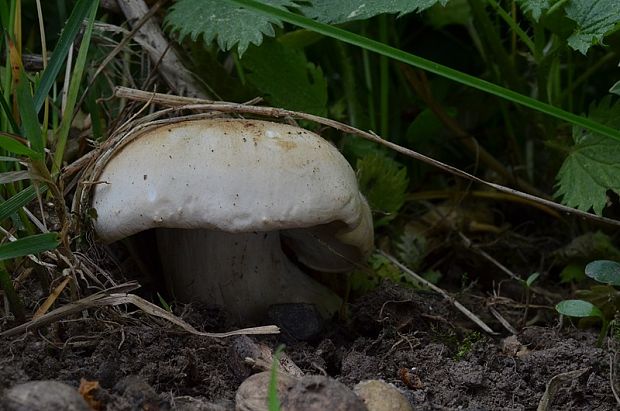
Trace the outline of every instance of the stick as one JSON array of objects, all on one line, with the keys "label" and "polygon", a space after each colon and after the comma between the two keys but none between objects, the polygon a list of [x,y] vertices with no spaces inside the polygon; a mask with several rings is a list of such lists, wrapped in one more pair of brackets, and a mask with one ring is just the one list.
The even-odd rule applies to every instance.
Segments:
[{"label": "stick", "polygon": [[279,328],[273,325],[267,326],[248,328],[222,333],[214,333],[200,332],[190,325],[173,314],[141,298],[128,292],[140,287],[135,281],[125,284],[110,288],[61,307],[28,322],[0,333],[0,337],[8,337],[39,328],[65,317],[93,307],[108,306],[114,306],[124,304],[133,304],[146,313],[166,320],[178,326],[187,332],[196,335],[214,338],[223,338],[236,335],[279,334]]},{"label": "stick", "polygon": [[445,291],[420,276],[398,261],[397,259],[381,250],[377,252],[386,258],[404,272],[423,284],[441,295],[454,306],[487,333],[493,335],[498,335],[498,333],[494,331],[477,316],[452,297]]}]

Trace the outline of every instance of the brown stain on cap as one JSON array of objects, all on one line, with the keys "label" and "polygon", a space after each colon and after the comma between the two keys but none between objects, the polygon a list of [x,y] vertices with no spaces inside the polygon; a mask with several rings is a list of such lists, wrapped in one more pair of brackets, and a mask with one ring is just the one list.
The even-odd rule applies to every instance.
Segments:
[{"label": "brown stain on cap", "polygon": [[297,147],[297,143],[293,142],[294,141],[282,140],[278,139],[276,142],[280,147],[287,151],[289,151]]}]

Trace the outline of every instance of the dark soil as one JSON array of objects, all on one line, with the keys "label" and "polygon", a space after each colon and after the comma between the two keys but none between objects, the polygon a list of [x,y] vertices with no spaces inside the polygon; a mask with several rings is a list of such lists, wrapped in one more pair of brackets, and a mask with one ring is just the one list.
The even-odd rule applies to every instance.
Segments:
[{"label": "dark soil", "polygon": [[[579,330],[571,326],[562,328],[525,327],[516,337],[489,337],[481,333],[447,302],[433,294],[387,285],[352,303],[348,322],[332,323],[314,342],[287,342],[286,353],[307,374],[327,374],[350,386],[367,379],[379,378],[394,384],[403,391],[415,409],[535,410],[550,379],[556,375],[585,368],[581,376],[562,385],[553,400],[551,410],[618,410],[610,385],[610,357],[607,350],[596,347],[596,332]],[[58,380],[77,387],[82,379],[99,382],[100,388],[92,393],[103,410],[234,409],[234,392],[245,377],[236,364],[232,347],[236,337],[218,340],[181,333],[140,313],[125,313],[116,309],[104,308],[97,311],[91,310],[88,317],[60,321],[49,327],[17,338],[0,340],[0,397],[5,389],[29,380]],[[223,321],[223,313],[189,305],[181,316],[199,329],[213,330],[231,326]],[[276,336],[251,338],[275,348],[280,342]],[[477,313],[498,331],[502,328],[481,308]]]}]

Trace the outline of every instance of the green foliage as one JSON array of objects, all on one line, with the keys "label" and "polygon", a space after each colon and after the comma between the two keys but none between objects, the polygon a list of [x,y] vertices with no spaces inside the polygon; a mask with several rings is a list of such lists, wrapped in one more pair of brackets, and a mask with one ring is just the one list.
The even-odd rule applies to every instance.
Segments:
[{"label": "green foliage", "polygon": [[620,263],[614,261],[604,260],[592,261],[587,265],[585,271],[587,276],[604,285],[597,285],[590,288],[590,290],[582,290],[578,292],[578,296],[583,298],[576,300],[565,300],[558,303],[555,308],[561,314],[573,317],[583,318],[594,317],[599,318],[602,322],[602,326],[598,341],[600,345],[607,332],[610,323],[620,312],[620,291],[616,290],[613,286],[620,286]]},{"label": "green foliage", "polygon": [[385,224],[395,217],[398,211],[404,203],[408,184],[407,170],[395,161],[381,154],[370,154],[358,160],[356,165],[360,190],[366,197],[373,211],[380,213],[385,215],[375,222],[375,226],[380,226]]},{"label": "green foliage", "polygon": [[585,271],[586,275],[600,283],[620,287],[620,265],[618,262],[607,260],[598,260],[590,263],[586,266]]},{"label": "green foliage", "polygon": [[575,317],[596,317],[603,318],[603,315],[600,309],[599,309],[591,303],[583,300],[564,300],[559,303],[555,307],[557,311],[561,314],[568,316]]},{"label": "green foliage", "polygon": [[55,248],[59,245],[58,233],[44,233],[46,234],[41,234],[25,237],[10,243],[0,244],[0,261],[28,255],[35,254]]},{"label": "green foliage", "polygon": [[353,293],[357,295],[361,295],[376,288],[384,281],[388,281],[399,284],[414,286],[409,277],[404,275],[400,269],[392,264],[387,258],[378,253],[374,253],[369,257],[368,264],[371,270],[358,270],[351,273],[349,279]]},{"label": "green foliage", "polygon": [[7,201],[3,201],[0,205],[0,222],[11,215],[15,213],[22,207],[27,204],[34,199],[37,195],[37,193],[44,193],[48,187],[45,185],[38,186],[40,187],[30,186],[22,191],[8,199]]},{"label": "green foliage", "polygon": [[[10,271],[21,261],[3,263],[5,259],[11,260],[57,248],[61,242],[59,233],[49,233],[37,234],[37,228],[21,208],[49,189],[51,196],[45,200],[52,203],[59,212],[55,214],[63,229],[68,229],[65,199],[61,188],[64,184],[51,175],[47,153],[56,158],[58,171],[62,163],[63,155],[62,143],[68,136],[75,106],[83,86],[81,74],[86,66],[91,34],[99,4],[98,0],[79,0],[73,3],[73,8],[67,21],[60,24],[63,28],[59,38],[37,46],[32,40],[38,37],[38,25],[23,24],[28,15],[26,3],[12,2],[10,16],[3,16],[2,45],[6,45],[3,58],[4,66],[0,68],[0,104],[2,108],[0,114],[0,197],[3,201],[0,205],[0,222],[10,226],[10,231],[17,239],[11,242],[5,241],[0,245],[0,283],[9,301],[11,309],[18,321],[24,321],[25,317],[22,302],[14,289]],[[55,43],[51,56],[41,72],[37,73],[24,71],[22,50],[38,53]],[[50,90],[55,93],[64,86],[57,81],[60,73],[67,64],[67,56],[73,46],[77,51],[77,56],[69,67],[70,87],[61,104],[50,103]],[[8,151],[22,157],[17,162],[5,155]],[[64,131],[56,129],[60,117],[65,125]],[[21,39],[30,38],[26,44],[20,44]],[[40,24],[46,29],[45,16]],[[48,147],[48,141],[53,141],[55,146]],[[25,179],[30,180],[30,187],[25,183]],[[87,28],[82,30],[85,19]],[[11,217],[11,221],[1,221]],[[24,34],[23,29],[31,31]],[[20,141],[27,141],[27,146]],[[38,181],[46,181],[42,185]]]},{"label": "green foliage", "polygon": [[[79,33],[83,22],[87,17],[90,11],[94,16],[100,0],[79,0],[76,3],[64,27],[55,49],[51,57],[49,64],[42,74],[39,85],[34,96],[34,104],[37,113],[40,110],[60,71],[65,64],[66,58],[70,49]],[[83,45],[88,46],[87,41]]]},{"label": "green foliage", "polygon": [[415,271],[418,270],[427,252],[427,241],[425,237],[415,230],[405,230],[395,245],[398,258],[408,267]]},{"label": "green foliage", "polygon": [[472,350],[477,342],[482,341],[483,337],[481,333],[475,331],[466,335],[464,339],[457,344],[457,349],[454,358],[457,361],[463,360]]},{"label": "green foliage", "polygon": [[[354,295],[362,295],[380,286],[382,282],[386,281],[412,288],[422,290],[429,289],[426,285],[420,283],[394,265],[385,257],[378,253],[373,253],[367,261],[370,270],[358,270],[354,271],[350,274],[349,281],[351,285],[351,290]],[[432,270],[420,274],[424,279],[434,284],[438,283],[442,276],[441,272]]]},{"label": "green foliage", "polygon": [[[275,36],[274,26],[282,27],[282,20],[275,16],[260,13],[219,0],[178,0],[169,10],[165,22],[170,29],[178,33],[181,40],[188,36],[195,42],[201,35],[206,43],[216,40],[220,50],[231,50],[236,44],[240,55],[244,54],[250,44],[261,45],[264,36]],[[304,14],[321,22],[336,24],[354,20],[367,19],[383,13],[396,13],[400,16],[411,12],[424,10],[436,4],[445,5],[449,0],[399,0],[387,2],[382,0],[346,0],[334,2],[329,0],[315,0],[306,4],[301,0],[261,0],[261,2],[281,9],[299,7]]]},{"label": "green foliage", "polygon": [[528,276],[529,277],[525,280],[525,284],[527,288],[531,287],[536,280],[540,277],[540,273],[539,272],[535,272]]},{"label": "green foliage", "polygon": [[[563,2],[567,5],[563,8],[566,17],[575,22],[576,26],[571,35],[567,38],[567,42],[570,47],[585,54],[592,45],[602,44],[603,38],[615,28],[620,21],[620,2],[613,0],[571,0]],[[531,13],[533,19],[536,23],[546,11],[550,11],[551,3],[549,0],[517,0],[522,9],[526,13]]]},{"label": "green foliage", "polygon": [[267,403],[269,411],[279,411],[281,408],[280,402],[278,397],[277,382],[280,358],[285,346],[281,344],[275,349],[273,356],[272,366],[271,366],[269,383],[267,393]]},{"label": "green foliage", "polygon": [[270,105],[324,116],[327,112],[327,83],[320,68],[308,62],[302,50],[294,49],[286,46],[277,41],[267,41],[260,47],[252,47],[245,54],[241,60],[243,67],[248,71],[247,80],[263,94]]},{"label": "green foliage", "polygon": [[[586,211],[593,209],[596,214],[601,215],[607,201],[606,191],[610,190],[620,193],[620,143],[615,140],[606,138],[582,128],[574,127],[573,132],[574,145],[558,173],[558,178],[556,195],[561,196],[564,204]],[[612,103],[611,98],[606,97],[597,105],[591,105],[589,117],[598,122],[620,129],[620,102]]]},{"label": "green foliage", "polygon": [[[215,40],[221,50],[230,50],[236,45],[240,55],[244,54],[250,44],[261,45],[264,36],[275,36],[274,25],[282,28],[282,22],[278,18],[242,8],[221,0],[178,0],[170,9],[165,20],[166,25],[173,31],[178,32],[180,40],[188,36],[195,42],[201,36],[207,44]],[[295,0],[261,0],[265,3],[280,8],[295,6]]]},{"label": "green foliage", "polygon": [[573,48],[585,54],[591,45],[602,43],[604,36],[614,28],[620,21],[620,3],[616,0],[570,0],[565,8],[566,16],[577,23],[577,28],[567,40],[569,45]]},{"label": "green foliage", "polygon": [[577,283],[583,281],[586,277],[584,271],[584,265],[576,263],[570,263],[565,266],[559,274],[561,283]]},{"label": "green foliage", "polygon": [[388,13],[392,14],[397,13],[399,17],[412,12],[420,12],[436,4],[445,5],[449,0],[394,0],[390,1],[380,0],[341,0],[337,1],[329,0],[313,0],[309,5],[301,8],[305,15],[319,21],[332,24],[337,24],[355,20],[368,19],[381,14]]},{"label": "green foliage", "polygon": [[471,9],[467,0],[451,0],[443,6],[440,4],[436,4],[428,9],[425,14],[425,16],[433,27],[440,28],[453,24],[466,25],[470,22],[471,16]]},{"label": "green foliage", "polygon": [[534,20],[538,22],[543,12],[549,8],[549,0],[517,0],[517,2],[525,13],[531,13]]},{"label": "green foliage", "polygon": [[[412,54],[404,52],[388,45],[351,32],[310,19],[303,16],[262,3],[255,0],[225,0],[272,16],[276,16],[282,20],[333,38],[346,43],[361,47],[366,50],[374,52],[380,55],[441,76],[451,80],[540,112],[571,123],[597,132],[603,135],[620,140],[620,131],[583,117],[571,113],[559,107],[551,105],[526,95],[506,88],[490,82]],[[498,33],[493,33],[496,37]]]}]

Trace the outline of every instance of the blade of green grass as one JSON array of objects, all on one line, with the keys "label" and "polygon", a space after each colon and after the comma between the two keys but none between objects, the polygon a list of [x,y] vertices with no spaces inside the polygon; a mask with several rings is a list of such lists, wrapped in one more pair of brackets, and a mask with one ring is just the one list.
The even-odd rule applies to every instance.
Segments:
[{"label": "blade of green grass", "polygon": [[4,290],[4,293],[9,303],[10,308],[16,319],[19,323],[25,321],[25,311],[21,300],[15,291],[11,277],[4,267],[4,266],[0,260],[0,288]]},{"label": "blade of green grass", "polygon": [[17,171],[0,172],[0,184],[6,184],[24,180],[30,179],[31,176],[29,171],[25,170],[20,170]]},{"label": "blade of green grass", "polygon": [[52,174],[54,175],[59,172],[62,162],[68,136],[73,118],[73,112],[75,107],[84,69],[86,62],[97,9],[99,1],[95,0],[92,4],[88,18],[87,26],[83,36],[81,44],[71,78],[63,117],[58,135],[52,168]]},{"label": "blade of green grass", "polygon": [[85,0],[78,0],[74,7],[70,16],[66,23],[47,67],[44,71],[34,97],[34,102],[37,113],[40,110],[65,61],[71,45],[74,41],[79,31],[81,24],[91,9],[91,7],[97,7],[99,1]]},{"label": "blade of green grass", "polygon": [[13,242],[2,244],[0,246],[0,261],[4,260],[38,253],[56,248],[59,244],[59,238],[57,233],[46,233],[29,236],[19,239]]},{"label": "blade of green grass", "polygon": [[39,153],[31,149],[25,145],[14,139],[4,133],[0,132],[0,148],[15,154],[24,155],[30,158],[41,159],[43,156]]},{"label": "blade of green grass", "polygon": [[22,70],[21,79],[17,84],[17,96],[23,136],[30,142],[31,147],[35,152],[39,153],[42,157],[44,153],[45,145],[34,103],[30,90],[29,83],[25,74]]},{"label": "blade of green grass", "polygon": [[19,128],[13,116],[10,108],[4,97],[4,93],[0,87],[0,106],[1,106],[8,121],[12,128],[13,132],[18,132]]},{"label": "blade of green grass", "polygon": [[[0,222],[17,212],[20,208],[24,206],[34,199],[37,195],[37,190],[34,186],[30,186],[0,204]],[[46,185],[43,184],[38,186],[38,193],[44,193],[47,189]]]},{"label": "blade of green grass", "polygon": [[500,86],[395,48],[336,27],[321,23],[300,15],[252,0],[226,0],[227,2],[278,18],[283,21],[365,49],[452,80],[465,85],[499,97],[584,128],[608,137],[620,140],[620,131],[592,120],[577,115]]},{"label": "blade of green grass", "polygon": [[268,411],[280,411],[281,405],[278,396],[278,382],[277,382],[279,366],[279,361],[285,345],[279,345],[276,349],[273,355],[273,359],[271,369],[267,395],[267,399]]}]

